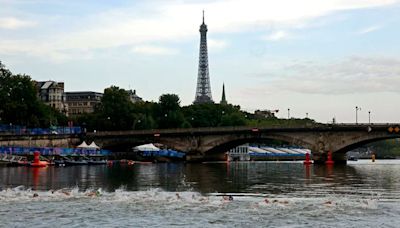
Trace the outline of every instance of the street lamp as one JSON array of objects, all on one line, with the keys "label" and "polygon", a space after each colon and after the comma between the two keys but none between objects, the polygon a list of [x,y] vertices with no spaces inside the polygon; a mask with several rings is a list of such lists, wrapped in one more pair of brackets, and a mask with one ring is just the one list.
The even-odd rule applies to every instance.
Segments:
[{"label": "street lamp", "polygon": [[358,111],[361,110],[361,107],[356,106],[355,108],[356,112],[356,126],[358,123]]},{"label": "street lamp", "polygon": [[306,114],[306,118],[308,119],[308,111]]},{"label": "street lamp", "polygon": [[369,124],[371,124],[371,118],[370,120],[371,111],[368,111],[368,116]]},{"label": "street lamp", "polygon": [[288,113],[288,119],[290,119],[290,108],[287,109]]}]

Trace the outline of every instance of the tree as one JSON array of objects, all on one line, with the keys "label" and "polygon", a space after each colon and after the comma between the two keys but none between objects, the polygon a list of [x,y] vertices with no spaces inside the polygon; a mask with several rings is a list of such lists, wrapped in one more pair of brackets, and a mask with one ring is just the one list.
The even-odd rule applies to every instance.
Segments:
[{"label": "tree", "polygon": [[156,110],[157,119],[159,129],[160,128],[181,128],[184,122],[184,116],[181,110],[179,96],[175,94],[165,94],[160,96],[159,101],[159,105]]},{"label": "tree", "polygon": [[66,123],[66,117],[55,109],[45,105],[45,104],[38,99],[37,95],[37,91],[34,83],[28,75],[13,75],[0,61],[0,118],[1,122],[8,124],[28,126],[29,127],[48,127],[53,124],[54,125],[62,124]]},{"label": "tree", "polygon": [[105,89],[104,94],[101,100],[101,104],[99,106],[96,110],[96,112],[99,112],[98,121],[100,124],[98,125],[99,129],[106,130],[127,130],[133,128],[134,120],[134,116],[132,111],[133,105],[129,98],[129,93],[125,90],[115,86],[110,87]]},{"label": "tree", "polygon": [[245,126],[246,124],[246,120],[244,114],[237,112],[233,112],[235,113],[232,113],[222,116],[220,126]]}]

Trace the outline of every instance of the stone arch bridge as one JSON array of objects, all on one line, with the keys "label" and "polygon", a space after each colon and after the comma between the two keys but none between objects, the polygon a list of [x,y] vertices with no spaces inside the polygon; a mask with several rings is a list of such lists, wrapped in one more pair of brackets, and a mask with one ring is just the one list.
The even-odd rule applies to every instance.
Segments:
[{"label": "stone arch bridge", "polygon": [[250,142],[257,142],[270,139],[284,141],[292,145],[296,145],[311,149],[315,162],[324,162],[328,151],[333,152],[333,159],[338,162],[342,161],[345,162],[345,153],[350,150],[371,142],[400,137],[400,124],[339,124],[327,125],[320,124],[298,127],[286,126],[262,127],[258,128],[246,127],[191,128],[187,129],[175,129],[132,131],[115,131],[88,133],[86,135],[74,136],[51,135],[43,136],[0,136],[0,145],[9,145],[28,146],[26,144],[40,146],[75,146],[83,140],[94,141],[103,148],[115,151],[129,151],[134,146],[147,143],[160,143],[177,150],[187,152],[187,161],[220,160],[224,158],[224,153],[230,149],[242,144]]},{"label": "stone arch bridge", "polygon": [[345,161],[345,153],[362,145],[376,141],[400,137],[400,128],[398,124],[375,124],[371,125],[363,124],[354,125],[348,124],[323,125],[296,127],[281,127],[283,126],[254,128],[250,127],[230,127],[208,128],[178,129],[137,131],[105,132],[100,132],[87,134],[87,139],[95,141],[105,148],[111,148],[125,145],[130,147],[146,143],[160,143],[177,150],[187,152],[187,160],[193,161],[200,160],[220,160],[224,158],[224,153],[230,149],[248,142],[258,142],[270,139],[284,141],[292,145],[296,145],[311,149],[315,162],[324,162],[328,151],[333,152],[333,159],[337,161]]}]

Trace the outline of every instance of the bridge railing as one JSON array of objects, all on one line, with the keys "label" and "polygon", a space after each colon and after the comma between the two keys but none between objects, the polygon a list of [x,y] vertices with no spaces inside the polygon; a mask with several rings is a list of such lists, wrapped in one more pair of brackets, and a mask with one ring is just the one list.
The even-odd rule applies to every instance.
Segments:
[{"label": "bridge railing", "polygon": [[87,133],[88,136],[109,136],[144,135],[153,135],[158,136],[164,134],[176,134],[207,133],[220,133],[246,131],[251,131],[255,132],[259,131],[280,130],[314,130],[329,130],[333,129],[356,130],[365,129],[368,127],[385,129],[391,126],[400,126],[400,124],[390,123],[376,123],[372,124],[362,123],[358,124],[346,123],[324,124],[314,123],[316,124],[289,125],[273,125],[256,127],[252,126],[219,127],[186,128],[170,129],[161,129],[139,130],[117,131],[100,131]]},{"label": "bridge railing", "polygon": [[68,127],[64,126],[60,127],[44,128],[27,128],[23,126],[15,125],[6,125],[2,124],[4,125],[0,125],[0,135],[45,135],[56,134],[65,135],[76,134],[80,134],[82,133],[82,129],[78,126],[74,127]]},{"label": "bridge railing", "polygon": [[0,154],[23,155],[29,155],[36,151],[39,151],[41,155],[48,155],[53,156],[57,155],[64,156],[106,156],[111,154],[112,153],[108,150],[84,149],[86,148],[60,148],[54,147],[56,148],[40,147],[18,147],[0,146]]}]

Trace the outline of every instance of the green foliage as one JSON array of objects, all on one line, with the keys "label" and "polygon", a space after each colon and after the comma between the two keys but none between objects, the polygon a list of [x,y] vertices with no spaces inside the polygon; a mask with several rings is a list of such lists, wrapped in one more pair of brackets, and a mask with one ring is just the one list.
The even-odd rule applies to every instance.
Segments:
[{"label": "green foliage", "polygon": [[240,110],[239,106],[228,105],[224,105],[208,103],[202,104],[194,104],[189,106],[183,107],[183,112],[186,120],[190,123],[192,127],[207,127],[230,126],[242,126],[246,125],[246,114]]},{"label": "green foliage", "polygon": [[159,105],[155,112],[157,116],[158,127],[161,128],[179,128],[183,126],[184,120],[185,119],[180,106],[180,100],[178,96],[174,94],[165,94],[160,96],[159,101]]},{"label": "green foliage", "polygon": [[[104,94],[99,105],[95,108],[95,112],[90,114],[84,114],[74,120],[76,125],[80,125],[90,130],[129,130],[133,129],[140,130],[145,129],[168,128],[178,128],[232,126],[248,126],[261,127],[277,125],[284,126],[291,126],[316,124],[312,119],[292,119],[288,120],[272,117],[268,118],[257,116],[240,110],[240,106],[214,104],[210,103],[189,105],[181,108],[179,96],[175,94],[165,94],[161,95],[158,102],[141,102],[133,104],[130,100],[128,92],[121,88],[114,86],[104,89]],[[65,125],[68,119],[62,114],[38,100],[35,87],[29,76],[23,75],[14,75],[0,63],[0,105],[0,122],[17,124],[35,127],[47,127],[53,125]]]},{"label": "green foliage", "polygon": [[52,125],[59,125],[66,124],[67,120],[65,116],[56,110],[46,105],[38,99],[36,89],[34,83],[28,75],[13,75],[0,61],[0,121],[3,123],[11,123],[15,125],[21,125],[29,127],[49,127]]},{"label": "green foliage", "polygon": [[98,117],[103,126],[101,126],[101,129],[110,130],[128,130],[133,128],[134,124],[134,115],[132,111],[133,109],[133,105],[129,98],[129,95],[126,90],[120,88],[115,86],[110,86],[112,87],[104,89],[104,94],[101,100],[101,104],[96,108],[96,112],[100,114]]},{"label": "green foliage", "polygon": [[387,158],[400,157],[400,140],[398,139],[391,139],[387,140],[384,140],[368,144],[366,147],[372,147],[373,152],[377,155],[378,158]]}]

